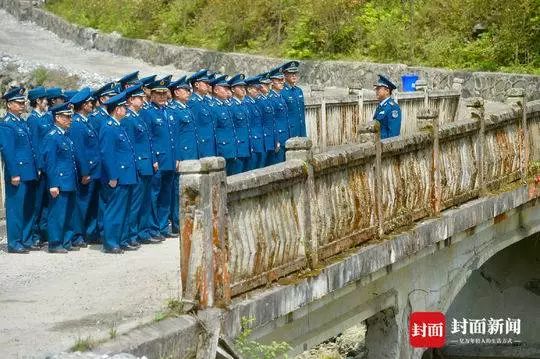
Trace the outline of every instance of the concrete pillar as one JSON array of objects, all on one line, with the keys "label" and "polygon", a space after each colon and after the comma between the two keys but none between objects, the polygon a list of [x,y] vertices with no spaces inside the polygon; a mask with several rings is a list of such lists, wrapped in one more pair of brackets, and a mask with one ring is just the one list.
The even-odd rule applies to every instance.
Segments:
[{"label": "concrete pillar", "polygon": [[400,357],[399,345],[400,341],[400,336],[399,325],[396,318],[396,314],[393,308],[389,308],[374,315],[366,320],[367,331],[365,338],[365,344],[368,351],[367,359],[396,359]]},{"label": "concrete pillar", "polygon": [[479,97],[468,98],[466,104],[466,119],[479,122],[479,126],[478,141],[476,142],[477,156],[478,173],[479,193],[480,196],[485,195],[487,191],[485,181],[484,157],[485,147],[485,128],[484,105],[484,100]]},{"label": "concrete pillar", "polygon": [[455,114],[453,121],[458,121],[465,110],[464,100],[463,93],[464,88],[463,83],[464,85],[464,79],[460,78],[454,78],[453,80],[452,89],[460,92],[460,95],[457,108]]},{"label": "concrete pillar", "polygon": [[526,180],[528,169],[530,153],[529,134],[527,119],[526,101],[524,88],[512,88],[508,91],[507,96],[506,103],[516,107],[519,111],[521,115],[518,121],[519,135],[520,166],[521,179]]},{"label": "concrete pillar", "polygon": [[285,145],[286,147],[286,160],[299,160],[304,161],[307,177],[304,189],[300,194],[300,202],[302,210],[300,214],[301,226],[303,230],[303,239],[308,265],[311,269],[316,269],[318,262],[318,237],[312,226],[312,221],[314,208],[312,208],[311,203],[312,198],[315,198],[315,190],[313,169],[312,162],[313,157],[312,150],[312,142],[309,138],[301,137],[295,137],[287,140]]},{"label": "concrete pillar", "polygon": [[415,82],[416,91],[423,92],[424,94],[424,106],[427,107],[429,106],[429,99],[428,86],[427,81],[423,79],[420,79]]},{"label": "concrete pillar", "polygon": [[374,162],[375,170],[375,202],[377,219],[378,235],[381,236],[384,234],[383,220],[382,199],[382,145],[380,135],[380,126],[379,122],[374,120],[367,123],[367,124],[359,128],[358,138],[360,143],[373,143],[375,151],[375,164]]},{"label": "concrete pillar", "polygon": [[418,122],[420,129],[429,131],[432,136],[432,158],[430,172],[431,210],[431,215],[436,215],[440,213],[441,209],[441,196],[440,163],[439,129],[439,114],[437,109],[425,108],[421,108],[417,115]]},{"label": "concrete pillar", "polygon": [[185,304],[184,309],[188,310],[194,307],[205,308],[230,301],[230,289],[227,262],[226,236],[227,232],[226,217],[226,189],[225,160],[220,157],[209,157],[199,160],[181,161],[180,166],[180,263],[182,300]]}]

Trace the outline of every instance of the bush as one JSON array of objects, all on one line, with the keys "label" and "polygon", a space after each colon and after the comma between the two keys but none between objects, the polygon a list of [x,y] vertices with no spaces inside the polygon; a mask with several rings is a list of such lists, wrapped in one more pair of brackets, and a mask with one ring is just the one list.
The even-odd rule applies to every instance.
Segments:
[{"label": "bush", "polygon": [[[249,1],[201,0],[52,0],[47,3],[47,8],[72,22],[109,32],[116,31],[127,37],[145,38],[166,43],[207,48],[224,51],[237,51],[300,58],[369,60],[379,62],[401,62],[407,64],[494,71],[514,71],[540,74],[540,0],[519,0],[511,2],[504,0],[389,0],[385,1],[363,0],[338,0],[330,2],[323,0],[255,0]],[[473,27],[478,24],[485,26],[486,30],[480,37],[473,34]]]}]

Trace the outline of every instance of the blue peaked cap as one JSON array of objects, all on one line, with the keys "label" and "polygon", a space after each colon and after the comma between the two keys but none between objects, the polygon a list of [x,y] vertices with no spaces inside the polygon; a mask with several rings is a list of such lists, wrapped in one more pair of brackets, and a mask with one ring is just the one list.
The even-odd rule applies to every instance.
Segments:
[{"label": "blue peaked cap", "polygon": [[125,95],[127,100],[130,97],[140,96],[144,96],[145,95],[143,90],[142,89],[143,84],[140,82],[138,82],[125,89]]},{"label": "blue peaked cap", "polygon": [[130,84],[138,81],[138,77],[139,71],[135,71],[124,76],[118,80],[121,86],[128,85]]},{"label": "blue peaked cap", "polygon": [[295,73],[298,72],[299,64],[299,62],[297,61],[290,61],[281,65],[282,71],[283,72]]},{"label": "blue peaked cap", "polygon": [[164,91],[168,90],[168,88],[172,75],[168,75],[161,79],[156,80],[148,84],[147,87],[148,88],[153,91]]},{"label": "blue peaked cap", "polygon": [[115,95],[107,100],[104,104],[106,107],[108,112],[110,112],[116,107],[124,105],[126,102],[126,92],[122,92],[116,95]]},{"label": "blue peaked cap", "polygon": [[243,74],[237,74],[228,80],[228,82],[231,87],[233,86],[246,85],[245,79],[245,75]]},{"label": "blue peaked cap", "polygon": [[54,87],[46,89],[46,93],[47,99],[64,98],[66,101],[67,99],[67,98],[64,92],[64,90],[58,87]]},{"label": "blue peaked cap", "polygon": [[84,104],[82,103],[93,100],[92,94],[92,90],[88,87],[84,87],[86,88],[83,88],[74,95],[73,95],[69,101],[71,103],[74,105]]},{"label": "blue peaked cap", "polygon": [[49,109],[51,112],[53,117],[58,114],[72,115],[73,113],[73,108],[71,103],[69,102],[63,102],[65,103],[58,104]]},{"label": "blue peaked cap", "polygon": [[179,88],[185,89],[187,90],[191,90],[191,86],[187,81],[187,76],[184,76],[179,79],[170,83],[169,86],[169,88],[173,90]]},{"label": "blue peaked cap", "polygon": [[93,96],[97,99],[98,98],[102,96],[113,96],[119,93],[118,84],[119,83],[113,82],[109,82],[94,92]]},{"label": "blue peaked cap", "polygon": [[38,87],[36,87],[28,91],[28,100],[32,101],[41,98],[45,98],[47,97],[46,90],[44,87],[40,86]]},{"label": "blue peaked cap", "polygon": [[379,76],[378,82],[373,86],[378,87],[385,87],[390,89],[391,90],[395,90],[397,87],[393,82],[383,75],[379,73],[378,78]]},{"label": "blue peaked cap", "polygon": [[206,69],[201,69],[190,76],[190,77],[186,80],[192,84],[195,82],[200,81],[202,81],[210,83],[211,81],[208,76],[208,70]]},{"label": "blue peaked cap", "polygon": [[23,87],[16,86],[18,87],[12,87],[1,97],[7,101],[26,101],[25,90]]},{"label": "blue peaked cap", "polygon": [[155,81],[156,75],[151,75],[140,79],[139,80],[143,85],[145,87],[152,82]]},{"label": "blue peaked cap", "polygon": [[268,72],[268,77],[271,79],[280,79],[284,78],[284,77],[281,66],[279,66],[273,69]]},{"label": "blue peaked cap", "polygon": [[254,86],[260,84],[260,78],[257,74],[257,76],[253,76],[245,79],[244,82],[249,86]]},{"label": "blue peaked cap", "polygon": [[67,100],[69,101],[78,91],[76,90],[65,90],[64,93],[66,97]]},{"label": "blue peaked cap", "polygon": [[259,78],[259,83],[264,84],[270,84],[271,82],[271,80],[269,78],[269,72],[264,72],[266,73],[262,73],[256,76],[260,77]]},{"label": "blue peaked cap", "polygon": [[230,87],[229,83],[227,81],[227,75],[222,75],[217,77],[213,80],[212,80],[210,84],[213,86],[217,86]]}]

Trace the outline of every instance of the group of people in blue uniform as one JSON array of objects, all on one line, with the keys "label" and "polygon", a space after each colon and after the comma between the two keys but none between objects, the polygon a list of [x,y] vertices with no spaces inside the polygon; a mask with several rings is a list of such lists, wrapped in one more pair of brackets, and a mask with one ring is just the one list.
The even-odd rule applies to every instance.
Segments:
[{"label": "group of people in blue uniform", "polygon": [[[306,137],[303,91],[297,86],[299,62],[290,61],[265,73],[250,77],[238,74],[231,77],[202,70],[174,81],[168,76],[158,79],[156,75],[140,78],[137,70],[96,90],[87,87],[68,93],[59,88],[36,87],[27,92],[21,87],[10,88],[2,97],[7,103],[7,113],[0,125],[0,150],[5,166],[7,235],[9,253],[25,253],[39,249],[47,242],[49,253],[64,253],[101,242],[105,253],[120,253],[137,249],[143,244],[158,243],[169,237],[177,237],[179,230],[179,162],[211,156],[225,157],[227,174],[232,175],[285,161],[285,141],[292,137]],[[28,100],[32,109],[28,117],[23,119]]]}]

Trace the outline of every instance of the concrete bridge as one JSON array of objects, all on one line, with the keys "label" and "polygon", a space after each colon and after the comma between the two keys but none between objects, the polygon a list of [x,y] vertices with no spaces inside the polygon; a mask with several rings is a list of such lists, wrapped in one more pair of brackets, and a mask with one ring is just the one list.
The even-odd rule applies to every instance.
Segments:
[{"label": "concrete bridge", "polygon": [[[465,83],[452,73],[423,70],[431,88],[441,85],[447,89],[397,95],[404,112],[403,137],[380,142],[376,124],[369,122],[376,102],[368,91],[354,91],[336,99],[313,92],[306,105],[310,139],[297,138],[288,141],[286,163],[226,178],[220,157],[182,163],[182,232],[179,258],[171,241],[165,247],[134,254],[115,263],[104,263],[98,252],[55,263],[59,272],[36,270],[35,278],[49,277],[37,293],[33,280],[22,288],[5,288],[0,299],[4,308],[14,308],[13,294],[22,290],[31,301],[37,297],[46,303],[51,288],[66,296],[67,307],[47,322],[36,321],[28,334],[51,341],[52,333],[41,329],[62,317],[63,330],[72,330],[114,301],[128,312],[124,297],[135,298],[155,307],[156,299],[140,293],[175,288],[188,314],[141,326],[100,344],[94,351],[104,353],[127,352],[152,358],[179,357],[212,358],[221,350],[217,338],[234,338],[240,331],[242,318],[253,317],[253,339],[265,342],[286,340],[292,347],[291,355],[305,350],[361,322],[368,324],[366,343],[371,358],[419,358],[424,350],[414,350],[408,345],[407,322],[412,311],[444,311],[448,317],[518,316],[522,323],[520,356],[536,357],[538,351],[537,326],[533,319],[539,317],[537,240],[540,226],[540,186],[534,180],[540,158],[540,101],[525,102],[525,96],[537,98],[538,78],[506,75],[502,90],[498,85],[498,75],[468,74]],[[0,0],[0,5],[15,14],[25,4],[25,17],[87,48],[111,51],[138,57],[133,51],[143,51],[144,59],[161,65],[170,64],[171,54],[178,54],[178,48],[78,28],[38,8],[29,10],[30,1]],[[278,61],[233,54],[208,54],[199,49],[186,49],[191,66],[199,66],[199,57],[210,62],[219,57],[231,72],[236,65],[255,70]],[[365,77],[358,64],[328,63],[322,64],[308,63],[311,78],[325,85],[336,79],[316,79],[317,72],[339,74],[339,70]],[[476,98],[466,100],[460,95],[485,91],[497,99],[505,96],[507,83],[525,84],[529,91],[511,90],[505,103],[489,103]],[[1,315],[3,337],[9,336],[20,324],[4,309]],[[484,347],[487,352],[510,356],[518,353],[510,347]],[[92,297],[93,282],[102,282],[103,273],[110,274],[109,287],[101,286]],[[61,289],[50,277],[72,274]],[[471,354],[464,346],[447,347],[449,354]],[[19,264],[3,256],[0,265],[4,269]],[[35,266],[49,260],[37,254],[31,260]],[[40,308],[35,300],[21,316],[32,317],[30,306]],[[98,299],[86,300],[82,309],[79,294]],[[55,340],[68,335],[56,328]],[[100,268],[101,277],[91,276],[95,266]],[[63,341],[52,348],[58,350],[69,345]],[[370,75],[389,66],[368,70]],[[98,317],[104,322],[109,312]],[[411,70],[391,65],[399,71]],[[182,270],[177,281],[176,268]],[[160,293],[157,303],[166,298]],[[83,282],[80,273],[88,274]]]},{"label": "concrete bridge", "polygon": [[[287,142],[287,159],[285,163],[226,178],[221,157],[182,162],[180,259],[182,298],[186,310],[198,313],[167,320],[129,333],[99,347],[97,352],[127,351],[152,357],[215,357],[219,337],[233,338],[240,332],[242,318],[252,317],[253,338],[263,342],[286,341],[293,347],[291,354],[302,352],[360,322],[367,323],[366,343],[370,358],[420,358],[425,350],[411,348],[408,341],[408,317],[414,311],[441,311],[451,315],[462,315],[465,305],[469,315],[474,313],[475,304],[458,297],[471,277],[477,281],[484,265],[498,273],[499,282],[512,274],[517,283],[530,283],[519,301],[514,296],[513,311],[497,302],[487,306],[502,317],[520,315],[522,327],[520,354],[538,355],[538,295],[535,291],[538,255],[531,251],[540,231],[540,186],[531,176],[538,165],[538,129],[540,125],[540,101],[524,102],[522,90],[512,90],[505,104],[486,104],[479,98],[466,100],[464,114],[451,120],[441,121],[438,112],[429,108],[418,110],[418,132],[380,142],[376,123],[369,122],[359,128],[356,144],[337,146],[314,155],[311,139],[295,138]],[[495,349],[508,355],[509,347],[485,347],[491,354]],[[517,260],[531,270],[512,269]],[[491,257],[498,258],[498,266],[490,262]],[[517,242],[526,243],[516,250]]]}]

